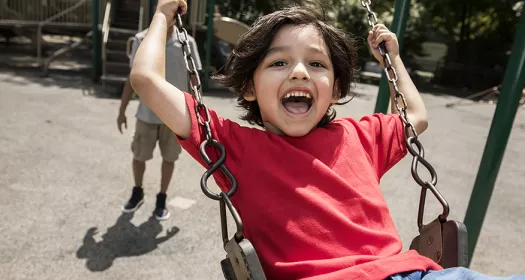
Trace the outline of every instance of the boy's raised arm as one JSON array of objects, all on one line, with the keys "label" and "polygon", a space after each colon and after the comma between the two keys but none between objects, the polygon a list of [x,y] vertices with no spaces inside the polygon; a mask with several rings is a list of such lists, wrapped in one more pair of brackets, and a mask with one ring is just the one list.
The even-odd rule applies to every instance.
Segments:
[{"label": "boy's raised arm", "polygon": [[130,76],[132,86],[145,104],[152,109],[167,126],[177,135],[182,138],[188,138],[191,128],[191,123],[190,114],[186,104],[184,94],[177,88],[169,83],[165,79],[165,58],[167,34],[168,27],[174,24],[175,14],[180,6],[184,14],[186,11],[186,3],[181,0],[159,0],[156,11],[144,40],[141,43],[135,55]]},{"label": "boy's raised arm", "polygon": [[[399,46],[395,34],[390,32],[384,25],[380,24],[375,26],[368,36],[368,42],[371,47],[372,52],[374,56],[381,64],[384,68],[382,57],[378,50],[379,44],[384,41],[392,61],[392,66],[395,68],[398,78],[397,84],[399,89],[404,95],[408,105],[407,110],[407,116],[409,120],[414,126],[417,134],[420,134],[426,130],[428,126],[428,121],[427,110],[418,90],[412,81],[399,55]],[[391,109],[392,113],[398,113],[393,100],[394,92],[393,86],[390,83],[391,99]]]}]

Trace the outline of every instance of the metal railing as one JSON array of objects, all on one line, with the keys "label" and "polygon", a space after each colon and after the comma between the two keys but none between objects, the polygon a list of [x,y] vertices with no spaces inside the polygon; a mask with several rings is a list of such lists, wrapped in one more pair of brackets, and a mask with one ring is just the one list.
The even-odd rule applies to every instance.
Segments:
[{"label": "metal railing", "polygon": [[43,68],[43,72],[46,77],[48,75],[49,67],[50,63],[56,58],[61,55],[66,53],[78,47],[87,41],[92,37],[93,31],[89,31],[82,39],[75,42],[56,51],[47,58],[44,63]]},{"label": "metal railing", "polygon": [[141,3],[139,11],[139,19],[138,28],[137,32],[139,32],[143,30],[144,13],[144,9],[143,2],[142,0]]},{"label": "metal railing", "polygon": [[[52,21],[54,24],[58,23],[54,20],[59,20],[67,17],[73,12],[79,9],[86,7],[86,3],[91,3],[91,1],[85,0],[80,0],[75,4],[66,9],[65,9],[58,13],[38,23],[37,34],[37,62],[40,67],[42,63],[42,32],[44,25],[49,25]],[[68,26],[73,27],[78,27],[87,26],[87,23],[69,22],[61,22],[60,25]]]},{"label": "metal railing", "polygon": [[55,18],[57,23],[67,23],[90,24],[92,19],[91,1],[77,0],[4,0],[0,0],[0,21],[8,22],[15,21],[20,21],[30,23],[44,21],[69,9],[73,5],[75,5],[81,2],[86,5],[78,7],[74,12],[70,11],[59,18]]},{"label": "metal railing", "polygon": [[106,74],[106,63],[107,57],[106,48],[109,37],[110,28],[111,20],[111,12],[112,6],[111,1],[108,1],[105,8],[104,17],[102,25],[102,31],[101,29],[103,41],[102,42],[102,74],[104,77]]}]

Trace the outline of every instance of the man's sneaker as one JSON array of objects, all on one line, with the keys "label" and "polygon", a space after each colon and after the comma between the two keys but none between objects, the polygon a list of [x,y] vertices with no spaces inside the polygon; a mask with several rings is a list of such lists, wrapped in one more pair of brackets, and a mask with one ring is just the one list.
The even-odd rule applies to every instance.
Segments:
[{"label": "man's sneaker", "polygon": [[170,217],[170,213],[168,209],[166,207],[166,194],[164,193],[157,193],[156,207],[153,213],[155,217],[159,220],[165,220],[169,218]]},{"label": "man's sneaker", "polygon": [[123,206],[122,207],[122,212],[126,213],[130,213],[135,211],[136,210],[143,204],[144,200],[144,193],[142,187],[135,186],[132,191],[132,195],[128,202]]}]

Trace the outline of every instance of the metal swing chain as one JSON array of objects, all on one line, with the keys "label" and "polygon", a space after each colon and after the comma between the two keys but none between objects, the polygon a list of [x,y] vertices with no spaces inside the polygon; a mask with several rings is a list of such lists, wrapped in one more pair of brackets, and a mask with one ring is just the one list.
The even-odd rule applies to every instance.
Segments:
[{"label": "metal swing chain", "polygon": [[[188,73],[191,90],[197,101],[197,105],[195,111],[199,125],[202,127],[206,139],[200,145],[199,150],[202,158],[209,167],[204,173],[201,178],[201,188],[204,194],[211,199],[220,201],[221,226],[223,238],[226,243],[228,233],[225,208],[228,208],[236,224],[237,229],[235,237],[239,242],[243,237],[243,224],[238,213],[232,205],[230,198],[235,192],[237,188],[237,182],[235,178],[224,163],[226,158],[226,153],[225,148],[220,142],[213,138],[210,124],[211,122],[209,108],[203,103],[201,81],[194,61],[191,52],[187,31],[183,26],[180,9],[176,14],[175,25],[175,29],[179,42],[181,43],[184,60]],[[228,192],[214,193],[207,187],[207,182],[211,175],[219,169],[221,170],[231,183],[231,187]],[[217,161],[213,162],[206,152],[207,146],[219,152]]]},{"label": "metal swing chain", "polygon": [[[443,212],[439,215],[439,219],[443,222],[447,219],[449,212],[449,206],[447,202],[436,188],[437,180],[437,173],[433,167],[424,157],[424,149],[423,144],[419,141],[417,133],[413,124],[408,119],[407,111],[408,105],[404,95],[399,89],[397,84],[398,78],[396,70],[392,65],[391,59],[386,49],[385,42],[382,42],[378,48],[383,60],[385,68],[384,71],[389,82],[393,87],[395,93],[394,98],[394,104],[405,126],[405,134],[407,141],[407,149],[413,157],[411,168],[411,172],[414,179],[422,188],[419,205],[418,218],[418,226],[420,230],[423,226],[423,216],[427,189],[431,190],[443,207]],[[361,5],[367,10],[367,19],[368,25],[372,28],[378,24],[377,14],[371,10],[371,0],[360,0]],[[430,172],[431,180],[427,181],[422,180],[418,173],[418,164],[420,163]]]},{"label": "metal swing chain", "polygon": [[[201,81],[194,61],[192,55],[187,32],[183,25],[180,12],[178,12],[176,16],[175,30],[179,41],[181,43],[184,60],[188,73],[191,90],[197,101],[197,105],[195,108],[197,119],[204,132],[206,139],[200,144],[200,152],[201,156],[206,163],[211,166],[204,174],[201,179],[201,187],[204,193],[210,198],[214,200],[221,200],[221,195],[210,191],[207,185],[207,180],[216,170],[220,168],[230,181],[232,186],[227,193],[228,198],[237,190],[237,183],[235,178],[224,164],[226,154],[224,146],[213,137],[210,124],[211,122],[209,108],[203,103]],[[212,161],[205,150],[206,147],[213,147],[217,151],[219,151],[219,159],[215,162]]]}]

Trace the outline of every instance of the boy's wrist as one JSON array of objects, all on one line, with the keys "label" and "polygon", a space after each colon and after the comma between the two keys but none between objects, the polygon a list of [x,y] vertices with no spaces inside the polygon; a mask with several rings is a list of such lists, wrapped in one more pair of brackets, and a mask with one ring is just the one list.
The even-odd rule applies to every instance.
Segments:
[{"label": "boy's wrist", "polygon": [[174,20],[175,15],[171,16],[173,15],[167,13],[160,10],[156,10],[158,11],[155,11],[153,18],[157,17],[158,19],[159,17],[161,18],[167,22]]},{"label": "boy's wrist", "polygon": [[[397,55],[394,57],[390,56],[391,65],[395,68],[397,64],[398,65],[402,64],[402,61],[399,55]],[[380,58],[379,62],[380,66],[384,69],[386,67],[382,58],[381,60]]]},{"label": "boy's wrist", "polygon": [[402,66],[403,64],[403,63],[399,55],[398,55],[393,58],[391,58],[392,66],[395,68],[399,66]]}]

